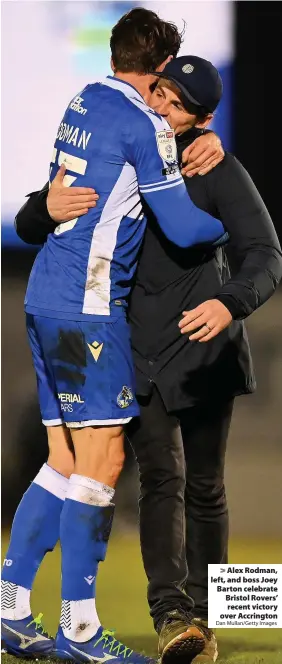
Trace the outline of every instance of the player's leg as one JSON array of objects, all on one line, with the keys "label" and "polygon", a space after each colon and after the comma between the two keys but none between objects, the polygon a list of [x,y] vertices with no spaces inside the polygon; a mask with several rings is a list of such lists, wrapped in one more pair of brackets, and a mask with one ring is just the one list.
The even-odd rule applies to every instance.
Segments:
[{"label": "player's leg", "polygon": [[88,641],[87,651],[92,648],[93,636],[97,640],[97,633],[101,625],[97,614],[95,601],[96,593],[96,582],[99,562],[104,560],[113,517],[115,486],[122,468],[124,456],[123,447],[123,431],[122,426],[71,428],[75,450],[76,460],[74,472],[70,479],[69,490],[62,513],[60,535],[62,554],[62,597],[61,628],[64,639],[57,638],[57,654],[66,649],[71,653],[75,643],[78,647]]},{"label": "player's leg", "polygon": [[52,321],[52,329],[45,340],[44,351],[52,363],[62,415],[71,433],[75,450],[75,467],[69,481],[69,491],[62,511],[60,533],[62,556],[62,607],[60,625],[56,639],[55,657],[85,661],[90,658],[123,660],[130,654],[132,662],[144,662],[144,658],[132,652],[101,627],[95,604],[96,584],[99,562],[104,560],[113,517],[115,486],[123,465],[123,424],[140,412],[132,391],[134,377],[131,359],[129,335],[127,322],[122,319],[105,323],[66,321]]},{"label": "player's leg", "polygon": [[203,664],[215,661],[217,656],[217,645],[215,637],[211,630],[207,630],[208,610],[208,564],[218,564],[227,562],[228,549],[228,513],[224,483],[224,470],[226,446],[231,421],[233,406],[233,400],[226,402],[201,404],[200,406],[183,412],[181,423],[186,462],[186,526],[187,530],[186,543],[186,551],[189,572],[185,588],[186,592],[192,595],[195,602],[195,606],[193,611],[195,624],[201,625],[206,628],[206,644],[204,650],[195,661]]},{"label": "player's leg", "polygon": [[203,633],[193,624],[191,611],[194,604],[191,598],[181,590],[187,574],[185,546],[185,514],[184,503],[185,481],[185,461],[181,434],[176,417],[169,416],[158,391],[155,387],[150,402],[140,406],[140,424],[130,423],[128,433],[139,464],[141,488],[140,513],[140,526],[141,544],[144,566],[149,580],[148,595],[152,617],[159,636],[159,651],[163,662],[184,660],[189,663],[204,647]]},{"label": "player's leg", "polygon": [[68,479],[72,470],[68,457],[69,452],[66,440],[69,435],[64,426],[56,426],[56,435],[58,442],[58,449],[53,450],[53,439],[50,445],[50,452],[48,460],[42,467],[23,496],[17,510],[13,521],[9,546],[7,551],[2,574],[2,594],[1,601],[3,619],[18,621],[31,615],[30,601],[30,595],[34,580],[39,566],[47,552],[52,551],[59,538],[60,517],[64,499],[68,489]]},{"label": "player's leg", "polygon": [[14,518],[9,546],[4,563],[2,575],[2,594],[1,601],[2,623],[2,636],[9,652],[16,654],[37,654],[50,652],[54,642],[43,632],[39,621],[34,622],[31,614],[30,595],[36,573],[46,553],[52,551],[59,538],[60,517],[68,485],[68,479],[73,469],[74,459],[70,448],[71,438],[66,428],[58,423],[61,422],[60,410],[52,389],[52,380],[45,363],[32,316],[28,316],[28,332],[37,378],[42,417],[46,422],[56,422],[57,426],[50,427],[48,435],[49,449],[49,457],[22,498]]},{"label": "player's leg", "polygon": [[[71,435],[68,429],[64,424],[58,425],[48,425],[46,420],[46,426],[48,442],[48,457],[47,462],[48,466],[68,480],[73,472],[75,460],[74,455],[74,449]],[[65,486],[67,491],[68,482]]]}]

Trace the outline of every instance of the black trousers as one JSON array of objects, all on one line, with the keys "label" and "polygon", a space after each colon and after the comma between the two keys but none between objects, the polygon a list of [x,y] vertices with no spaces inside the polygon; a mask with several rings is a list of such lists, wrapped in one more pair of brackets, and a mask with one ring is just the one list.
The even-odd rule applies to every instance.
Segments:
[{"label": "black trousers", "polygon": [[228,535],[228,514],[224,483],[224,468],[226,445],[234,402],[206,403],[182,411],[174,415],[168,414],[158,391],[155,386],[151,398],[140,403],[141,416],[130,423],[127,433],[139,465],[141,489],[140,502],[140,536],[143,561],[148,580],[148,599],[151,613],[157,631],[167,611],[179,608],[186,613],[192,611],[195,617],[208,618],[208,563],[227,563]]}]

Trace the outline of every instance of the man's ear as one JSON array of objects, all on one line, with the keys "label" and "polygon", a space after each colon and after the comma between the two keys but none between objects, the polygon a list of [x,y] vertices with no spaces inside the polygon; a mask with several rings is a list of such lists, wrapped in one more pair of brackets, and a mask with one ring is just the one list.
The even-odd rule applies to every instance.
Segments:
[{"label": "man's ear", "polygon": [[172,61],[174,56],[171,55],[167,57],[167,59],[156,68],[156,71],[162,72],[165,67],[168,63]]},{"label": "man's ear", "polygon": [[111,56],[110,65],[113,73],[115,73],[116,69],[114,65],[113,59]]},{"label": "man's ear", "polygon": [[193,125],[197,128],[201,129],[205,129],[210,123],[212,120],[214,116],[213,114],[209,113],[204,120],[195,123],[197,124]]}]

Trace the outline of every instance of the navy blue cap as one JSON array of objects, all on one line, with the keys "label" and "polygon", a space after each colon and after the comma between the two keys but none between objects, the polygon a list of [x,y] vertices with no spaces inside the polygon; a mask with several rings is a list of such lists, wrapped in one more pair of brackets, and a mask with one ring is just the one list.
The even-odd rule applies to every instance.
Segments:
[{"label": "navy blue cap", "polygon": [[212,113],[216,108],[221,98],[223,90],[223,83],[218,71],[210,62],[202,58],[191,55],[175,58],[168,63],[162,72],[151,72],[155,75],[173,81],[179,88],[184,96],[191,103],[202,108],[208,112]]}]

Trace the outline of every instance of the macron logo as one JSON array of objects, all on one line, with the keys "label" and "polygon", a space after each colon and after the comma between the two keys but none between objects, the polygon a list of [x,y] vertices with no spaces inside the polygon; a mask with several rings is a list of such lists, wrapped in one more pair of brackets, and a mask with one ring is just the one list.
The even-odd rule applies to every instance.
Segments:
[{"label": "macron logo", "polygon": [[87,109],[82,106],[81,103],[83,102],[83,98],[79,97],[81,96],[76,96],[72,102],[71,101],[70,108],[73,110],[79,113],[84,115],[87,113]]},{"label": "macron logo", "polygon": [[84,579],[88,584],[90,586],[92,585],[95,579],[95,576],[93,576],[89,575],[88,577],[84,577]]}]

